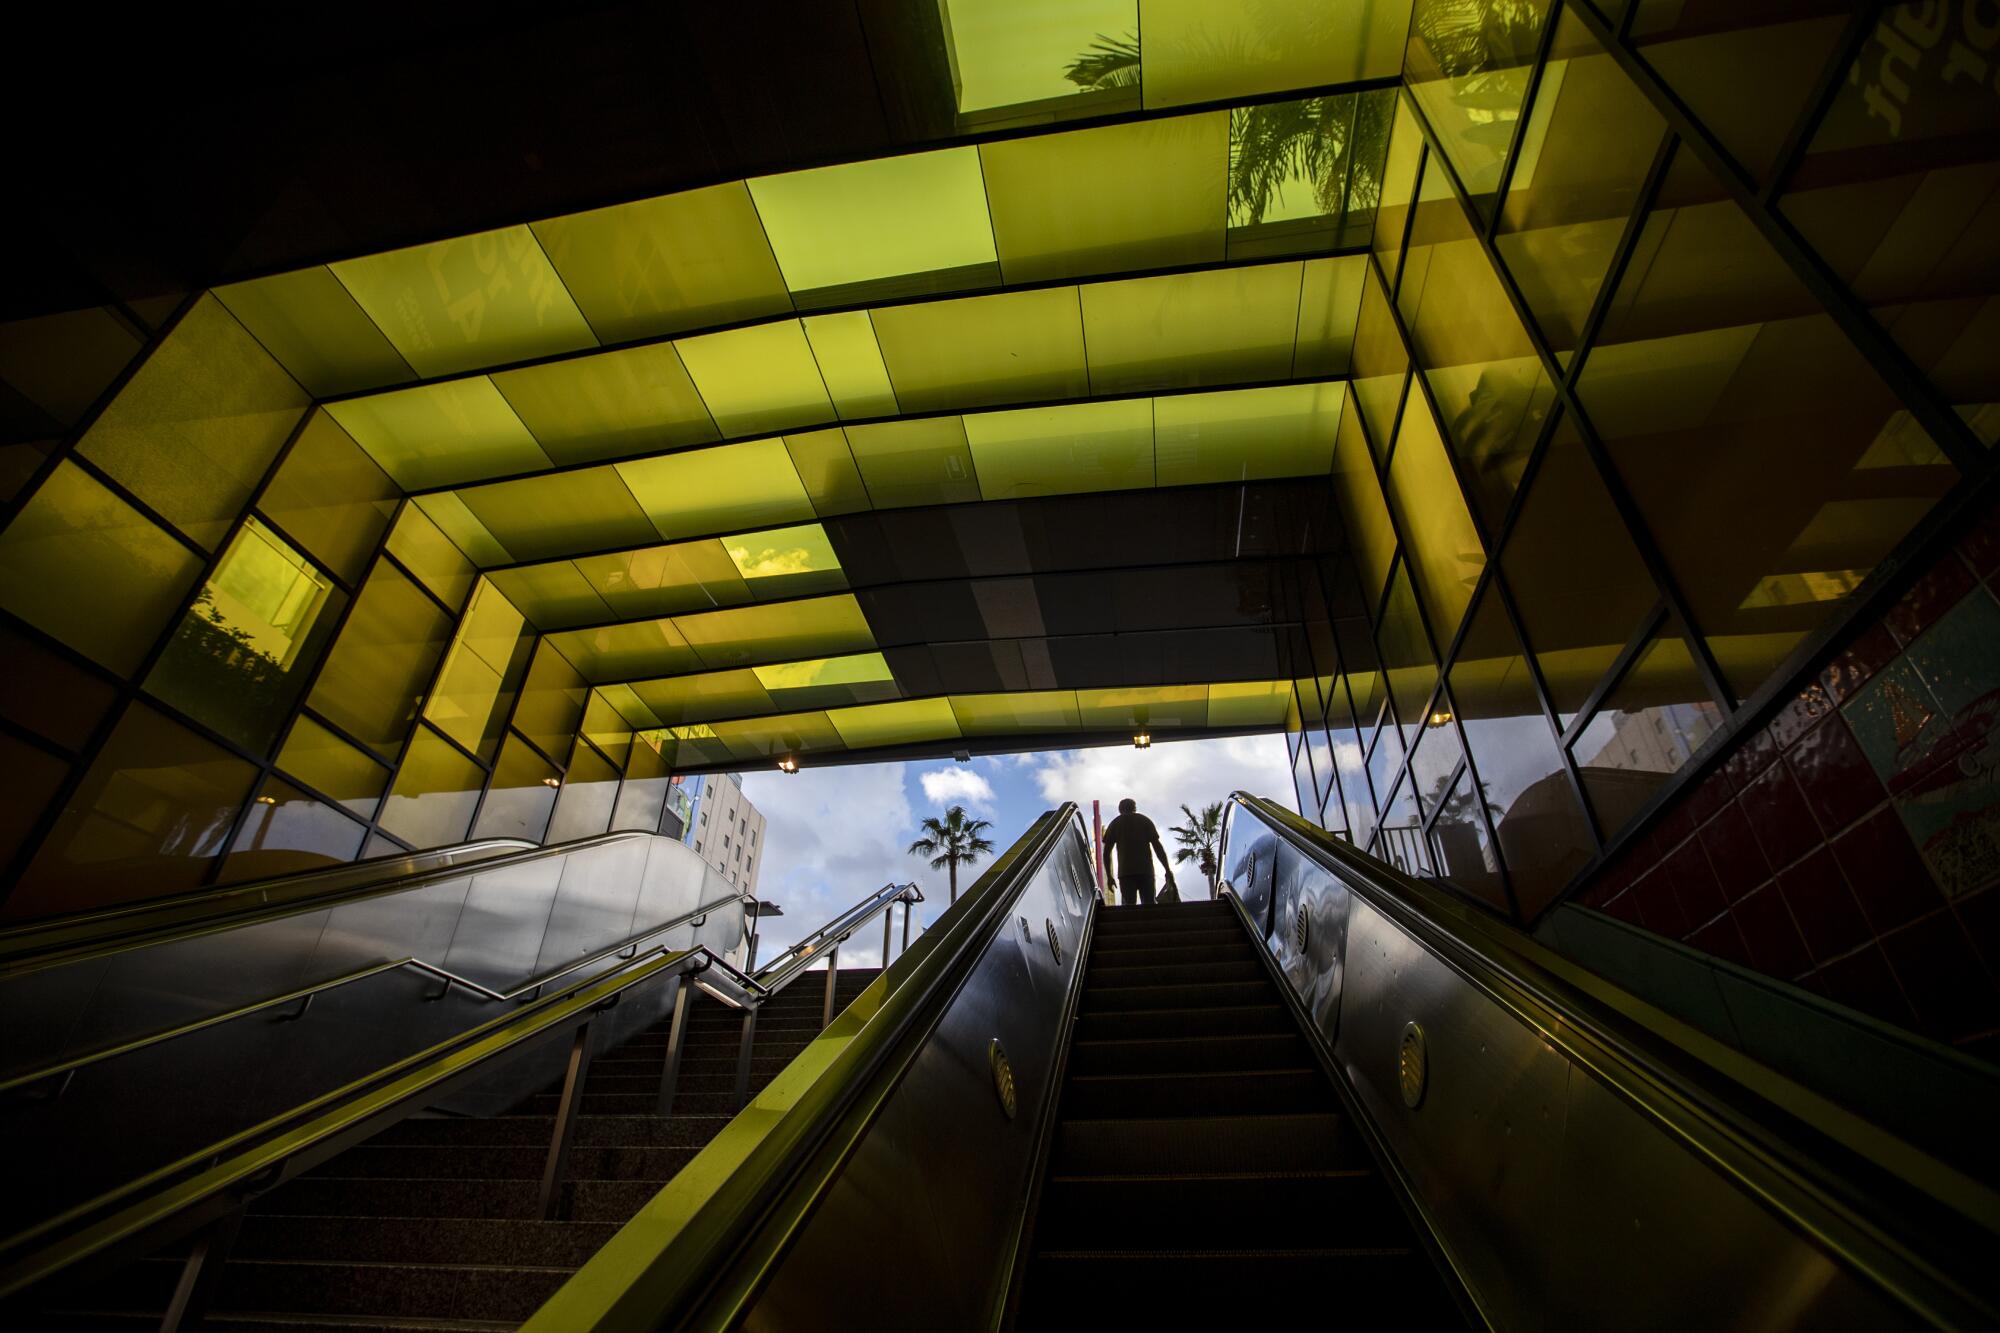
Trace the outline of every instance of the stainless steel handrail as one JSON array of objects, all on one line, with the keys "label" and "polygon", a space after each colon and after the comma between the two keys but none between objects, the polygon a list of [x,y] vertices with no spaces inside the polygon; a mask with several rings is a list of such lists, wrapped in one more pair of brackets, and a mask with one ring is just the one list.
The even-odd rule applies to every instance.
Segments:
[{"label": "stainless steel handrail", "polygon": [[1440,889],[1372,859],[1271,801],[1240,791],[1230,798],[1293,847],[1339,877],[1346,887],[1509,1013],[1798,1230],[1899,1298],[1950,1325],[1955,1314],[1984,1307],[1951,1272],[1977,1272],[2000,1235],[2000,1193],[1619,988]]},{"label": "stainless steel handrail", "polygon": [[914,881],[902,884],[889,884],[857,903],[841,915],[794,944],[754,973],[762,987],[772,993],[779,991],[798,974],[817,962],[822,941],[833,938],[832,950],[837,955],[838,947],[879,912],[891,909],[897,903],[912,904],[926,900]]}]

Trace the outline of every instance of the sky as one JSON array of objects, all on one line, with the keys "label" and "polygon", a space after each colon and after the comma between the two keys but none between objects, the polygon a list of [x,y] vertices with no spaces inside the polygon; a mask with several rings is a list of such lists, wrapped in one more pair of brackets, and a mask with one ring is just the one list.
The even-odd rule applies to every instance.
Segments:
[{"label": "sky", "polygon": [[[757,955],[762,962],[883,884],[916,880],[925,895],[914,929],[934,920],[950,900],[946,874],[904,851],[920,834],[919,821],[957,803],[994,826],[986,835],[1001,853],[1044,811],[1074,799],[1088,816],[1092,799],[1102,801],[1107,823],[1127,795],[1159,825],[1170,856],[1175,849],[1167,827],[1184,821],[1179,805],[1201,806],[1242,788],[1291,806],[1291,780],[1284,737],[1272,735],[1156,743],[1145,751],[1125,746],[977,758],[963,765],[950,760],[809,768],[791,776],[772,770],[745,773],[743,791],[768,819],[758,897],[781,905],[786,915],[763,921]],[[878,919],[842,948],[842,965],[877,966],[882,934]],[[1176,871],[1183,893],[1202,893],[1200,876],[1191,867]],[[961,892],[981,873],[991,858],[961,872]],[[900,950],[901,914],[898,908],[895,949]]]}]

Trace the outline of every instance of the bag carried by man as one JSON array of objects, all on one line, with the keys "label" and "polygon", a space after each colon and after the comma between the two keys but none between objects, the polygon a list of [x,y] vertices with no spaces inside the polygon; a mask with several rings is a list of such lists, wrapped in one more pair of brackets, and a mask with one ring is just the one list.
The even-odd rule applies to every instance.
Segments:
[{"label": "bag carried by man", "polygon": [[1171,879],[1159,892],[1156,899],[1156,903],[1162,905],[1179,904],[1181,900],[1175,883]]}]

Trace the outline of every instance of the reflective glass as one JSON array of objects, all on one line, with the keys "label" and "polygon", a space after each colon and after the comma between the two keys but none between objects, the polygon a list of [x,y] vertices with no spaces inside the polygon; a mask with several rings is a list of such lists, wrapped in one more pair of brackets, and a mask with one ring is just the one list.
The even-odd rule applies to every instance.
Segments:
[{"label": "reflective glass", "polygon": [[346,620],[307,702],[314,710],[386,758],[396,753],[417,714],[417,705],[429,687],[434,670],[450,639],[452,620],[404,575],[388,563],[378,563]]},{"label": "reflective glass", "polygon": [[1410,782],[1405,779],[1396,790],[1377,830],[1378,845],[1376,853],[1408,875],[1429,876],[1432,870],[1419,812]]},{"label": "reflective glass", "polygon": [[559,465],[603,460],[712,442],[720,435],[673,345],[657,344],[547,363],[493,375],[490,382],[552,460]]},{"label": "reflective glass", "polygon": [[[1295,809],[1307,819],[1317,823],[1317,808],[1311,748],[1308,744],[1300,743],[1292,761]],[[1300,739],[1296,736],[1289,739]]]},{"label": "reflective glass", "polygon": [[1377,459],[1387,458],[1409,374],[1410,358],[1384,290],[1375,274],[1369,272],[1360,299],[1352,355],[1353,394]]},{"label": "reflective glass", "polygon": [[276,761],[279,769],[366,820],[373,818],[390,775],[388,769],[375,759],[353,747],[307,715],[301,714],[294,722]]},{"label": "reflective glass", "polygon": [[619,464],[615,469],[652,521],[660,537],[670,540],[703,534],[808,521],[814,516],[812,506],[782,439],[768,439]]},{"label": "reflective glass", "polygon": [[[461,597],[469,578],[465,577],[478,568],[508,563],[515,559],[474,514],[457,492],[445,491],[412,497],[411,503],[443,538],[450,551],[440,546],[434,554],[441,574],[446,565],[462,572],[448,581],[460,590],[454,595]],[[423,530],[412,525],[410,531],[392,531],[391,548],[411,540],[411,533]],[[427,584],[436,584],[442,578],[426,575]]]},{"label": "reflective glass", "polygon": [[744,181],[733,182],[571,215],[534,224],[534,232],[572,296],[600,338],[609,343],[756,318],[790,310],[790,299]]},{"label": "reflective glass", "polygon": [[19,727],[38,734],[73,752],[83,748],[117,697],[113,686],[96,674],[80,667],[6,624],[0,622],[0,662],[7,664],[0,676],[0,715]]},{"label": "reflective glass", "polygon": [[572,561],[560,561],[491,572],[490,579],[537,628],[544,631],[577,625],[602,622],[614,618],[610,607]]},{"label": "reflective glass", "polygon": [[1210,394],[1165,397],[1155,400],[1157,485],[1171,486],[1277,478],[1325,476],[1332,462],[1346,394],[1344,383],[1288,385]]},{"label": "reflective glass", "polygon": [[325,411],[316,411],[286,456],[260,500],[258,508],[311,555],[349,583],[358,581],[395,511],[401,491]]},{"label": "reflective glass", "polygon": [[489,377],[472,377],[327,404],[325,410],[404,490],[416,490],[501,475],[542,470],[551,461]]},{"label": "reflective glass", "polygon": [[872,324],[899,404],[906,413],[964,409],[1016,402],[1080,397],[1090,393],[1077,288],[1066,287],[888,307],[871,313]]},{"label": "reflective glass", "polygon": [[663,754],[664,732],[655,731],[640,734],[634,741],[624,780],[620,787],[611,823],[613,830],[627,829],[651,832],[658,831],[667,796],[671,740],[666,740]]},{"label": "reflective glass", "polygon": [[1501,876],[1499,856],[1473,795],[1475,777],[1469,769],[1461,775],[1432,818],[1427,843],[1436,874],[1503,912],[1509,909]]},{"label": "reflective glass", "polygon": [[1042,691],[1006,694],[956,695],[951,698],[953,712],[963,733],[968,736],[1042,733],[1076,729],[1080,724],[1075,691]]},{"label": "reflective glass", "polygon": [[1457,626],[1485,563],[1484,552],[1427,402],[1414,384],[1410,390],[1389,472],[1388,493],[1409,544],[1408,555],[1419,596],[1440,636],[1448,636]]},{"label": "reflective glass", "polygon": [[1429,699],[1437,679],[1436,659],[1419,616],[1409,577],[1408,561],[1399,566],[1391,584],[1376,638],[1396,715],[1401,722],[1406,743],[1413,745],[1426,717]]},{"label": "reflective glass", "polygon": [[950,46],[950,63],[960,114],[1078,97],[1099,78],[1137,83],[1137,0],[948,0],[939,5]]},{"label": "reflective glass", "polygon": [[1384,277],[1392,290],[1396,284],[1412,205],[1425,146],[1407,99],[1397,96],[1372,240],[1372,245]]},{"label": "reflective glass", "polygon": [[1616,835],[1725,720],[1701,680],[1677,625],[1669,621],[1622,676],[1570,748],[1601,831],[1607,839]]},{"label": "reflective glass", "polygon": [[492,780],[480,808],[471,837],[476,838],[518,838],[540,842],[544,837],[560,783],[560,771],[518,736],[510,733],[502,746]]},{"label": "reflective glass", "polygon": [[1420,730],[1414,743],[1409,766],[1415,780],[1414,790],[1426,818],[1446,801],[1451,791],[1450,782],[1465,752],[1446,696],[1440,696],[1429,704],[1430,711],[1419,718]]},{"label": "reflective glass", "polygon": [[845,594],[764,607],[743,607],[678,618],[674,623],[703,664],[712,669],[873,650],[874,638],[854,596]]},{"label": "reflective glass", "polygon": [[1336,376],[1349,373],[1356,334],[1356,325],[1368,263],[1364,256],[1346,256],[1308,260],[1304,265],[1292,373],[1295,377]]},{"label": "reflective glass", "polygon": [[1281,719],[1286,703],[1286,691],[1283,682],[1217,683],[1208,687],[1207,721],[1209,726],[1220,728],[1276,725]]},{"label": "reflective glass", "polygon": [[[751,600],[751,590],[721,540],[706,540],[659,546],[576,560],[573,565],[617,618],[632,619],[741,604]],[[742,540],[755,541],[761,533]]]},{"label": "reflective glass", "polygon": [[1403,39],[1409,16],[1409,0],[1333,5],[1303,0],[1220,6],[1209,0],[1140,0],[1137,30],[1144,38],[1144,94],[1148,108],[1219,100],[1230,97],[1392,76],[1400,71]]},{"label": "reflective glass", "polygon": [[477,576],[476,570],[453,541],[443,533],[425,510],[414,504],[405,506],[391,530],[386,549],[439,600],[455,611],[462,606]]},{"label": "reflective glass", "polygon": [[601,467],[549,474],[465,489],[456,494],[479,522],[517,560],[530,561],[595,549],[643,544],[657,538],[657,530],[616,470]]},{"label": "reflective glass", "polygon": [[963,418],[963,429],[976,467],[981,499],[1000,500],[1076,492],[1136,489],[1155,484],[1153,402],[1142,399],[974,414]]},{"label": "reflective glass", "polygon": [[1363,606],[1371,617],[1383,594],[1397,542],[1378,479],[1375,460],[1363,436],[1358,413],[1344,413],[1339,428],[1339,436],[1333,459],[1333,485],[1347,548],[1354,558]]},{"label": "reflective glass", "polygon": [[617,768],[583,741],[579,739],[565,776],[546,839],[551,844],[599,834],[608,831],[620,776]]},{"label": "reflective glass", "polygon": [[0,496],[11,500],[144,347],[141,331],[120,314],[107,307],[90,307],[35,317],[0,320],[0,384],[10,396],[10,406],[0,425]]},{"label": "reflective glass", "polygon": [[726,758],[742,761],[808,752],[842,749],[846,743],[825,712],[807,712],[765,719],[720,723],[710,729],[710,746],[721,746]]},{"label": "reflective glass", "polygon": [[1294,262],[1093,284],[1082,287],[1083,326],[1089,361],[1090,392],[1101,395],[1287,378],[1291,373],[1298,328],[1302,266]]},{"label": "reflective glass", "polygon": [[145,518],[73,463],[61,463],[0,534],[0,606],[122,676],[135,670],[200,573],[203,561],[193,552]]},{"label": "reflective glass", "polygon": [[1208,691],[1206,686],[1171,686],[1124,689],[1086,689],[1077,691],[1079,722],[1085,729],[1141,730],[1151,727],[1201,727],[1207,722]]},{"label": "reflective glass", "polygon": [[442,846],[465,841],[486,775],[475,763],[424,725],[418,725],[381,815],[382,828],[416,848]]},{"label": "reflective glass", "polygon": [[956,416],[885,422],[846,428],[849,446],[875,508],[885,508],[971,501],[982,498],[962,419]]},{"label": "reflective glass", "polygon": [[408,363],[426,378],[539,357],[594,345],[597,340],[529,228],[521,225],[334,263],[330,269]]},{"label": "reflective glass", "polygon": [[355,860],[368,831],[364,825],[275,777],[267,778],[247,811],[217,880],[222,883],[256,880]]},{"label": "reflective glass", "polygon": [[547,636],[544,641],[561,653],[584,677],[593,682],[650,677],[697,669],[703,665],[671,620],[660,619],[563,632]]},{"label": "reflective glass", "polygon": [[749,596],[760,601],[797,597],[846,588],[846,578],[824,527],[816,523],[740,535],[723,539],[721,546],[743,580]]},{"label": "reflective glass", "polygon": [[328,268],[317,266],[216,288],[213,295],[315,399],[406,382],[417,376]]},{"label": "reflective glass", "polygon": [[1416,0],[1403,71],[1410,90],[1474,206],[1490,216],[1491,204],[1517,126],[1549,6],[1546,0],[1515,0],[1469,6],[1461,0]]},{"label": "reflective glass", "polygon": [[[658,721],[628,687],[612,686],[591,691],[584,713],[579,734],[607,759],[622,771],[629,754],[633,736],[639,725],[654,725]],[[637,722],[628,715],[627,709],[647,715]]]},{"label": "reflective glass", "polygon": [[922,699],[831,710],[826,715],[848,748],[854,749],[956,738],[961,734],[948,699]]},{"label": "reflective glass", "polygon": [[225,552],[146,679],[147,692],[259,755],[267,751],[320,655],[347,599],[320,570],[254,518],[246,522]]},{"label": "reflective glass", "polygon": [[683,339],[674,345],[722,436],[735,438],[833,421],[835,412],[800,321],[786,320]]},{"label": "reflective glass", "polygon": [[441,732],[483,760],[492,760],[534,641],[521,614],[493,583],[483,580],[472,597],[423,716]]},{"label": "reflective glass", "polygon": [[779,711],[756,674],[746,668],[728,671],[689,674],[657,680],[636,682],[631,688],[662,724],[672,726],[773,713]]},{"label": "reflective glass", "polygon": [[814,512],[823,517],[859,512],[871,507],[865,486],[856,467],[843,429],[834,428],[805,434],[786,436],[784,442],[794,468],[810,499]]},{"label": "reflective glass", "polygon": [[79,444],[77,450],[205,548],[213,550],[226,538],[230,527],[311,402],[306,394],[212,296],[203,296],[102,410]]},{"label": "reflective glass", "polygon": [[[0,857],[11,861],[38,824],[62,783],[68,778],[69,766],[65,761],[8,734],[0,733],[0,762],[5,764],[9,779],[9,799],[0,805]],[[27,914],[28,908],[16,906],[12,899],[0,901],[0,920]]]},{"label": "reflective glass", "polygon": [[1359,96],[1348,94],[1231,108],[1230,114],[1228,202],[1228,254],[1232,258],[1291,253],[1329,248],[1340,242],[1351,172],[1349,149],[1354,140]]},{"label": "reflective glass", "polygon": [[895,415],[899,410],[868,311],[858,311],[808,317],[803,321],[806,335],[838,416],[846,420]]},{"label": "reflective glass", "polygon": [[514,718],[514,727],[546,756],[560,756],[567,753],[579,723],[589,690],[587,683],[553,642],[545,638],[535,649]]}]

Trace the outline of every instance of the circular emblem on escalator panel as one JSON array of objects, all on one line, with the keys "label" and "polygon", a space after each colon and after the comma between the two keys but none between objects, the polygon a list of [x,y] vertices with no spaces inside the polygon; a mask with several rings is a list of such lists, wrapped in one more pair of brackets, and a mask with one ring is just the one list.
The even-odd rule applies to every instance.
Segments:
[{"label": "circular emblem on escalator panel", "polygon": [[1060,941],[1052,919],[1045,918],[1045,929],[1049,945],[1056,963],[1059,967],[1062,963],[1063,957]]},{"label": "circular emblem on escalator panel", "polygon": [[1427,1086],[1428,1064],[1425,1035],[1421,1026],[1415,1020],[1407,1023],[1401,1037],[1397,1060],[1397,1077],[1400,1094],[1405,1106],[1414,1110],[1422,1103]]},{"label": "circular emblem on escalator panel", "polygon": [[990,1041],[988,1051],[989,1064],[996,1092],[1007,1119],[1014,1119],[1017,1113],[1017,1096],[1014,1076],[1011,1065],[1001,1044],[997,1038]]}]

